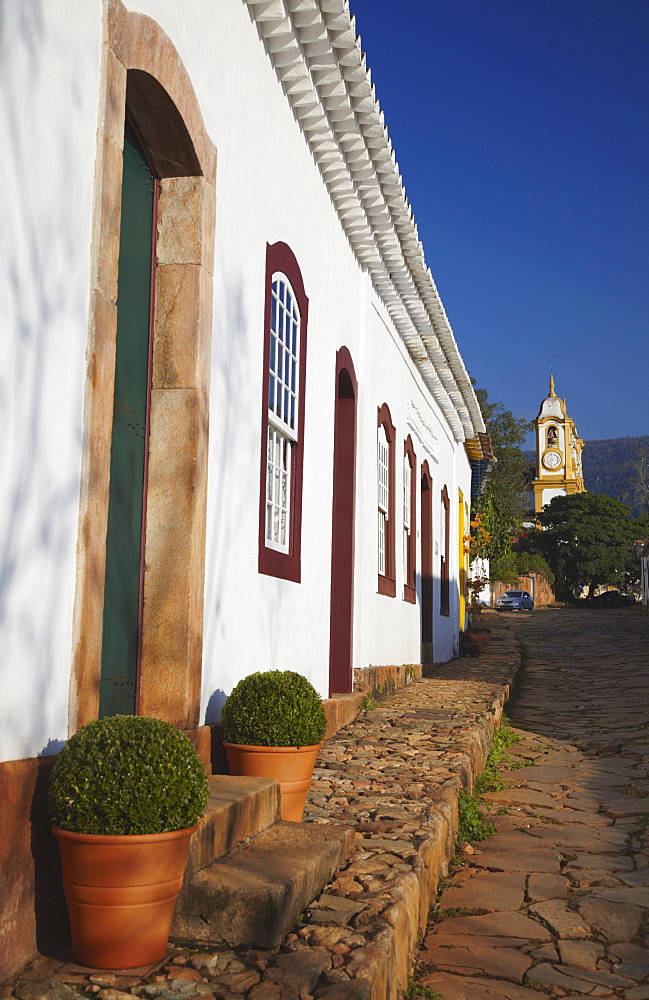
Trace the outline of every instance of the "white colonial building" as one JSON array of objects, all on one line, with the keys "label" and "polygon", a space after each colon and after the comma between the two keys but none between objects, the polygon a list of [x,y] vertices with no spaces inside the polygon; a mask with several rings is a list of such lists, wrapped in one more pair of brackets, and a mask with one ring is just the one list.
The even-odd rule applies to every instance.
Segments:
[{"label": "white colonial building", "polygon": [[2,425],[0,616],[2,691],[0,738],[0,798],[11,817],[0,838],[3,952],[14,967],[30,956],[46,922],[48,844],[41,800],[48,760],[81,724],[100,715],[133,711],[162,717],[202,739],[236,681],[253,670],[288,667],[307,675],[323,697],[352,690],[353,668],[450,659],[465,623],[466,556],[472,464],[481,462],[486,428],[424,254],[346,0],[132,0],[62,0],[4,3],[0,55],[4,157],[0,289],[0,410]]}]

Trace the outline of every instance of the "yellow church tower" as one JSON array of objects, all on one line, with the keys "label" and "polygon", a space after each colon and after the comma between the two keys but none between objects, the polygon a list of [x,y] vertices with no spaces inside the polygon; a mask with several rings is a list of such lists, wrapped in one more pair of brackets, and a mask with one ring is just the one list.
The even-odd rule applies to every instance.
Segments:
[{"label": "yellow church tower", "polygon": [[574,422],[567,414],[565,400],[555,396],[553,375],[550,375],[549,394],[542,403],[535,422],[536,440],[536,476],[532,484],[536,514],[556,496],[585,492],[581,454],[584,442],[579,438]]}]

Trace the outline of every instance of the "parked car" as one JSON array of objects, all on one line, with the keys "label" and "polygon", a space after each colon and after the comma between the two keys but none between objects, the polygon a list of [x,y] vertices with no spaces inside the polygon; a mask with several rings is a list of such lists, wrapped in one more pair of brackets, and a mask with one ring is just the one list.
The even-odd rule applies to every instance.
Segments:
[{"label": "parked car", "polygon": [[534,602],[531,596],[528,592],[521,590],[511,590],[504,593],[496,602],[496,610],[534,610]]},{"label": "parked car", "polygon": [[625,607],[636,603],[636,596],[628,594],[622,594],[615,589],[610,591],[606,591],[598,595],[591,598],[587,598],[587,603],[589,606],[614,608]]}]

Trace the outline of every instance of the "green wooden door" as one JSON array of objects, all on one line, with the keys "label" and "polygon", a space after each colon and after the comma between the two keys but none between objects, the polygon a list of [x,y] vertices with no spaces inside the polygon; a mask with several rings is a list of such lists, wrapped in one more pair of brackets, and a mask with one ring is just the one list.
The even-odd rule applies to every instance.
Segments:
[{"label": "green wooden door", "polygon": [[149,393],[149,354],[151,275],[154,213],[154,182],[134,133],[127,124],[124,144],[120,247],[118,281],[116,361],[111,451],[100,696],[100,717],[135,713],[139,653],[142,532],[147,431],[147,409]]}]

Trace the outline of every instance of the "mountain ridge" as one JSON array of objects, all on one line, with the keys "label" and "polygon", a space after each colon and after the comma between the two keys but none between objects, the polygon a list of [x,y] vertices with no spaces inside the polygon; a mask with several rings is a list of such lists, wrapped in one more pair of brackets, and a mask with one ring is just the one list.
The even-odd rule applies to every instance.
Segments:
[{"label": "mountain ridge", "polygon": [[[643,512],[639,504],[633,504],[631,497],[631,480],[632,474],[631,465],[639,449],[646,448],[649,453],[649,435],[608,439],[594,439],[583,443],[582,462],[586,491],[598,494],[606,494],[616,498],[627,504],[632,510],[633,517]],[[533,450],[526,450],[522,452],[527,461],[535,463],[537,453]]]}]

